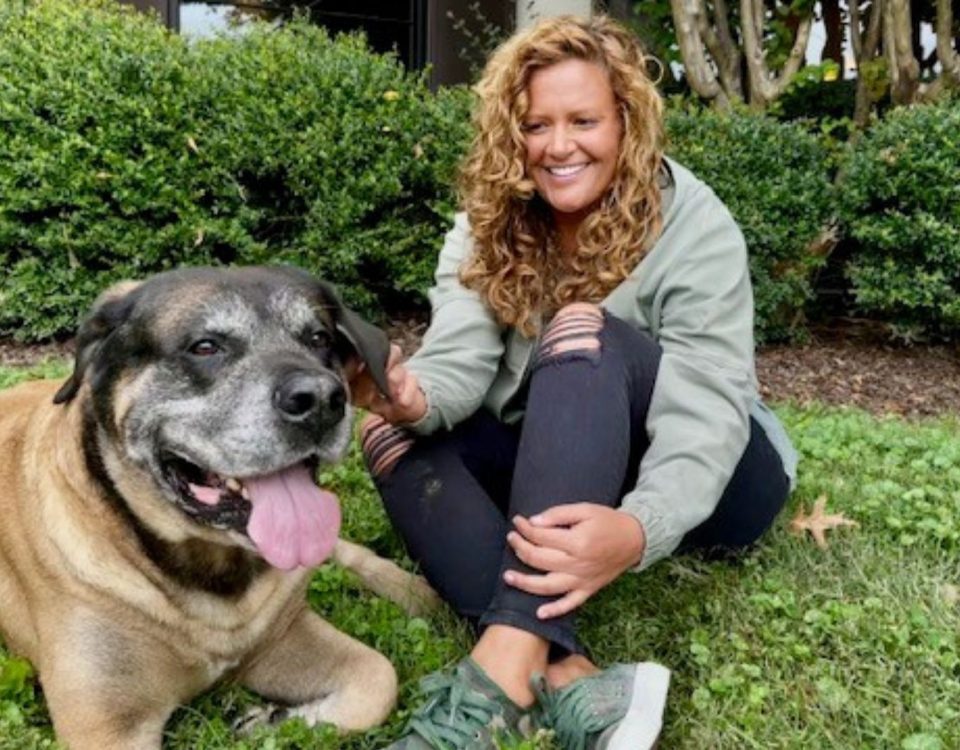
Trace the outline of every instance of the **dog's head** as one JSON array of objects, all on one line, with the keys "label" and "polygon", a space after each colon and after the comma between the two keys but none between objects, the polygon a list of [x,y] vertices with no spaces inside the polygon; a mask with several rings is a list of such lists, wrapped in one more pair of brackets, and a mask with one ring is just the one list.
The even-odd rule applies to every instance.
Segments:
[{"label": "dog's head", "polygon": [[279,568],[317,564],[331,551],[339,526],[339,510],[333,497],[314,485],[316,466],[336,461],[345,453],[351,436],[351,416],[344,370],[357,357],[386,394],[387,336],[343,305],[331,287],[298,270],[284,267],[225,269],[201,268],[167,272],[140,283],[122,283],[104,293],[79,329],[75,370],[54,398],[60,404],[82,396],[86,415],[87,451],[95,444],[98,467],[139,525],[168,544],[198,539],[248,548]]}]

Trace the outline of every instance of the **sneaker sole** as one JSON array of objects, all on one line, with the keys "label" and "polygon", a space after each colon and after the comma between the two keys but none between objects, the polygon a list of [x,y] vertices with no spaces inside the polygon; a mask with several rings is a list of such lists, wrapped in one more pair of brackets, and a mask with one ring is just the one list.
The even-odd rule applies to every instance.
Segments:
[{"label": "sneaker sole", "polygon": [[618,728],[610,738],[605,750],[652,750],[656,746],[662,727],[662,723],[670,679],[670,670],[660,664],[645,662],[637,665],[630,705]]}]

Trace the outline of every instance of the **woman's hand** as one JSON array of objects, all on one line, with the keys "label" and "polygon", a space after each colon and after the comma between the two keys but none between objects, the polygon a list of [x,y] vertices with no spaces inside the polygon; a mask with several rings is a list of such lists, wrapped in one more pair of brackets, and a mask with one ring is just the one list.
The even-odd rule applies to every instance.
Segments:
[{"label": "woman's hand", "polygon": [[402,362],[402,351],[396,344],[391,344],[386,370],[387,380],[390,391],[389,399],[381,393],[361,361],[354,370],[347,373],[350,385],[351,401],[354,405],[367,410],[382,417],[387,421],[394,424],[410,423],[419,420],[425,413],[427,408],[426,399],[416,377]]},{"label": "woman's hand", "polygon": [[641,560],[645,547],[645,534],[639,521],[628,513],[601,505],[583,502],[556,506],[529,519],[517,516],[513,519],[516,528],[506,538],[521,561],[545,573],[539,574],[524,574],[517,571],[507,571],[503,576],[507,583],[530,593],[547,596],[561,596],[558,600],[538,607],[537,616],[542,620],[566,614],[580,606],[591,596]]}]

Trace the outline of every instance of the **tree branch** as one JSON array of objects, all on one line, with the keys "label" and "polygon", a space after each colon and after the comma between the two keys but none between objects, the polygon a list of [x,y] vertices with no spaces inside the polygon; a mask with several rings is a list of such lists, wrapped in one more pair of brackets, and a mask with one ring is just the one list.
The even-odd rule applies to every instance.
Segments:
[{"label": "tree branch", "polygon": [[704,55],[704,46],[700,31],[700,19],[705,13],[703,0],[670,0],[678,42],[683,60],[686,78],[691,87],[696,93],[704,98],[715,102],[722,107],[729,105],[729,100],[718,80],[717,75]]},{"label": "tree branch", "polygon": [[850,0],[849,6],[850,16],[851,37],[858,74],[857,76],[854,121],[861,128],[866,126],[873,104],[874,98],[868,86],[863,73],[864,64],[876,59],[881,37],[883,10],[883,0],[873,0],[866,23],[866,29],[863,28],[859,6],[859,0]]},{"label": "tree branch", "polygon": [[937,43],[936,47],[938,57],[942,67],[942,74],[950,86],[960,86],[960,55],[954,47],[953,38],[953,25],[954,21],[952,4],[951,0],[938,0],[937,5],[936,31]]},{"label": "tree branch", "polygon": [[729,49],[736,49],[736,44],[730,31],[729,14],[725,0],[714,0],[714,18],[720,43]]},{"label": "tree branch", "polygon": [[743,40],[744,54],[747,64],[749,87],[749,99],[751,103],[762,104],[767,102],[765,85],[768,74],[764,58],[756,16],[757,8],[754,0],[741,0],[741,32]]},{"label": "tree branch", "polygon": [[810,36],[813,23],[813,16],[802,19],[798,27],[795,41],[788,59],[783,68],[777,84],[777,97],[781,94],[803,63]]},{"label": "tree branch", "polygon": [[765,15],[765,7],[762,0],[741,0],[741,29],[744,41],[744,49],[749,75],[750,103],[759,106],[764,106],[781,96],[803,63],[813,23],[812,8],[809,15],[800,20],[789,56],[779,74],[773,75],[767,66],[762,34]]},{"label": "tree branch", "polygon": [[874,9],[868,22],[868,27],[863,49],[869,60],[877,55],[881,37],[883,8],[885,0],[874,0]]},{"label": "tree branch", "polygon": [[850,40],[855,62],[859,64],[862,57],[863,41],[859,3],[859,0],[849,0],[849,14]]},{"label": "tree branch", "polygon": [[892,98],[895,104],[908,104],[915,102],[919,87],[919,64],[914,55],[912,32],[910,0],[887,0],[884,6],[884,47],[890,63],[891,87]]},{"label": "tree branch", "polygon": [[742,56],[739,47],[730,30],[729,13],[725,0],[714,0],[714,22],[719,48],[725,51],[723,57],[718,62],[719,73],[724,86],[728,92],[736,92],[739,98],[743,99],[743,91],[741,73]]}]

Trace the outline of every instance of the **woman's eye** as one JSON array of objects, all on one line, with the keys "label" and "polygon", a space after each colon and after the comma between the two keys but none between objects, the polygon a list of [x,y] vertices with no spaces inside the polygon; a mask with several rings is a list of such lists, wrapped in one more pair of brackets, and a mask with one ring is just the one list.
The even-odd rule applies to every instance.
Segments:
[{"label": "woman's eye", "polygon": [[528,123],[524,123],[521,128],[524,133],[535,133],[540,132],[544,129],[545,125],[539,122],[530,122]]},{"label": "woman's eye", "polygon": [[220,345],[215,341],[211,339],[203,339],[191,344],[188,350],[191,354],[201,357],[215,355],[221,351]]},{"label": "woman's eye", "polygon": [[328,349],[332,344],[332,339],[329,333],[323,330],[319,330],[310,333],[307,340],[308,346],[315,349]]},{"label": "woman's eye", "polygon": [[590,118],[578,118],[574,123],[579,127],[589,127],[596,124],[597,120]]}]

